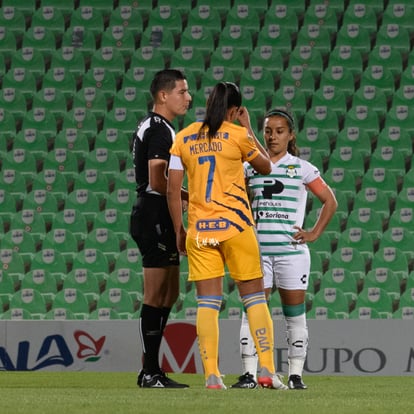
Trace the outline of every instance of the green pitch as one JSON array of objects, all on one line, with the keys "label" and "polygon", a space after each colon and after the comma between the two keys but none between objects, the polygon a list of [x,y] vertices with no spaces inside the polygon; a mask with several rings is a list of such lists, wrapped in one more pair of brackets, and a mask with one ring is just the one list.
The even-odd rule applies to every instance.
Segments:
[{"label": "green pitch", "polygon": [[[0,373],[0,413],[5,414],[29,413],[34,414],[86,414],[90,413],[105,414],[127,414],[131,413],[168,414],[204,413],[215,414],[265,414],[300,413],[307,414],[372,413],[379,414],[412,412],[414,408],[414,377],[332,377],[306,376],[306,383],[310,389],[303,391],[279,391],[263,389],[249,390],[205,390],[203,376],[192,374],[171,374],[172,378],[189,384],[191,388],[182,390],[140,389],[135,385],[136,373],[109,373],[73,372],[67,373],[35,372],[4,372]],[[236,375],[229,375],[224,378],[225,385],[229,386],[236,381]]]}]

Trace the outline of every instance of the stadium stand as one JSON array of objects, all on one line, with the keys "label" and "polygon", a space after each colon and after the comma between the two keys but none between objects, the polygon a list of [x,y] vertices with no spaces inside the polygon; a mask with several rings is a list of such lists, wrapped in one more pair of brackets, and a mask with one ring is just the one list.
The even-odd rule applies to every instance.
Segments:
[{"label": "stadium stand", "polygon": [[[0,12],[0,204],[0,278],[12,280],[12,288],[21,293],[25,277],[34,276],[59,282],[56,294],[61,292],[65,275],[83,268],[97,280],[101,290],[95,292],[95,304],[115,271],[120,278],[130,272],[137,285],[124,289],[138,300],[132,312],[121,315],[109,305],[95,310],[90,307],[79,315],[56,303],[33,316],[24,307],[7,307],[14,290],[4,288],[2,319],[68,319],[77,317],[107,319],[136,317],[142,288],[142,269],[139,255],[128,233],[128,217],[135,198],[134,172],[129,153],[130,138],[139,120],[151,106],[149,83],[155,71],[166,66],[185,69],[193,98],[193,108],[176,124],[179,128],[204,115],[206,97],[219,80],[234,81],[242,87],[254,127],[260,137],[263,113],[272,107],[287,108],[297,119],[297,142],[303,157],[315,163],[337,194],[339,205],[332,231],[313,244],[310,293],[316,295],[307,317],[321,319],[338,318],[330,304],[317,304],[327,274],[357,272],[358,289],[374,274],[382,278],[382,268],[394,272],[400,283],[400,302],[394,300],[392,309],[378,312],[370,303],[347,309],[340,317],[367,319],[383,317],[412,318],[414,305],[404,299],[410,296],[409,277],[414,268],[412,253],[414,183],[412,177],[413,144],[412,107],[414,96],[414,56],[411,42],[413,9],[410,2],[401,0],[298,1],[292,2],[261,0],[168,1],[158,0],[104,2],[97,0],[3,0]],[[109,259],[97,246],[84,246],[98,228],[114,231],[113,244],[117,248]],[[174,317],[194,318],[194,305],[183,300],[192,295],[184,288]],[[39,257],[53,247],[65,266],[49,270]],[[340,252],[355,246],[364,259],[354,270],[355,260],[337,262]],[[238,25],[249,33],[248,40],[218,40]],[[108,176],[95,182],[88,193],[83,178],[93,168],[97,177]],[[42,204],[28,204],[36,195],[51,194],[50,211]],[[360,204],[359,198],[371,198],[375,193],[386,193],[386,199],[368,206]],[[312,196],[306,210],[309,223],[321,206]],[[269,84],[260,92],[253,76],[269,73]],[[97,153],[105,152],[112,161],[101,165],[93,161]],[[330,125],[329,118],[319,119],[323,106],[336,113]],[[237,313],[225,307],[220,317],[235,317]],[[384,284],[383,288],[389,293],[397,290]],[[191,59],[180,59],[191,49]],[[359,159],[357,166],[351,165],[354,157]],[[183,264],[183,279],[188,270]],[[90,196],[93,204],[83,202]]]}]

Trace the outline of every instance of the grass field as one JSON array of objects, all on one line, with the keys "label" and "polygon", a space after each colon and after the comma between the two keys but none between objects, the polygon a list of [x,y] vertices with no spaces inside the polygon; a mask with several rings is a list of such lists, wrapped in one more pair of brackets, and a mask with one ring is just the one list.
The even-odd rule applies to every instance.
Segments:
[{"label": "grass field", "polygon": [[[263,389],[249,390],[205,390],[203,376],[194,374],[173,374],[172,378],[190,385],[189,389],[180,390],[140,389],[135,385],[136,373],[46,372],[10,372],[2,371],[0,375],[0,414],[28,413],[33,414],[75,414],[79,413],[120,414],[139,413],[162,414],[169,413],[190,414],[207,413],[211,414],[232,413],[252,413],[256,414],[287,413],[323,414],[356,413],[405,413],[414,409],[414,377],[346,377],[306,376],[306,382],[310,389],[303,391],[279,391]],[[230,386],[236,379],[236,375],[229,375],[224,378],[225,385]]]}]

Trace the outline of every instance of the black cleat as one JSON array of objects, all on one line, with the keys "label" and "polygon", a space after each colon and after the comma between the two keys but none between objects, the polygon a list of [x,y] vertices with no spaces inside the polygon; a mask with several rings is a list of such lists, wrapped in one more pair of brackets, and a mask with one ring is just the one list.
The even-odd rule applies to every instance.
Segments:
[{"label": "black cleat", "polygon": [[254,378],[254,376],[248,372],[245,373],[238,378],[238,382],[232,385],[231,388],[252,389],[254,389],[258,387],[258,385]]},{"label": "black cleat", "polygon": [[149,374],[145,374],[144,371],[141,371],[138,376],[137,385],[143,388],[164,388],[177,389],[188,388],[190,385],[179,383],[167,377],[165,373],[161,372],[153,375]]},{"label": "black cleat", "polygon": [[301,376],[297,375],[290,375],[288,381],[288,385],[289,389],[296,390],[303,390],[307,389],[307,387],[303,382]]}]

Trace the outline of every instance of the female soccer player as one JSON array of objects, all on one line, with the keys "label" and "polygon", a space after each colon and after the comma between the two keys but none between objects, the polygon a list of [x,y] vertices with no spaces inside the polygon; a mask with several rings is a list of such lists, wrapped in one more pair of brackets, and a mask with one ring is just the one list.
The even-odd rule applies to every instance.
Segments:
[{"label": "female soccer player", "polygon": [[[264,285],[268,300],[274,283],[280,294],[287,333],[289,370],[288,385],[290,389],[307,389],[302,380],[302,372],[307,352],[308,334],[306,319],[305,294],[308,286],[310,269],[310,256],[307,243],[315,241],[323,232],[336,210],[337,204],[334,194],[321,177],[317,168],[308,162],[298,158],[294,128],[294,121],[291,115],[284,110],[274,109],[266,114],[264,122],[264,136],[266,147],[272,163],[272,173],[264,176],[253,167],[247,165],[245,174],[251,194],[252,206],[257,229],[264,268]],[[243,374],[233,388],[253,388],[257,386],[256,380],[257,362],[256,350],[249,331],[245,316],[243,315],[240,336],[240,342],[243,370]],[[317,196],[323,205],[318,219],[313,228],[308,230],[302,228],[304,217],[308,190]]]},{"label": "female soccer player", "polygon": [[[259,174],[270,174],[270,158],[253,134],[247,109],[241,106],[241,93],[234,83],[220,82],[213,90],[207,102],[205,122],[196,122],[179,132],[171,150],[168,179],[167,198],[177,238],[177,246],[180,253],[188,255],[189,267],[189,280],[196,283],[198,308],[196,322],[200,353],[204,369],[207,389],[224,389],[218,365],[219,331],[218,318],[222,300],[222,285],[225,263],[238,287],[241,298],[246,310],[261,366],[258,383],[265,388],[287,389],[275,373],[273,346],[273,327],[264,292],[260,253],[244,179],[243,162],[247,160]],[[182,220],[181,189],[185,170],[188,178],[189,203],[188,208],[188,232],[184,229]],[[237,119],[241,126],[234,124]]]}]

